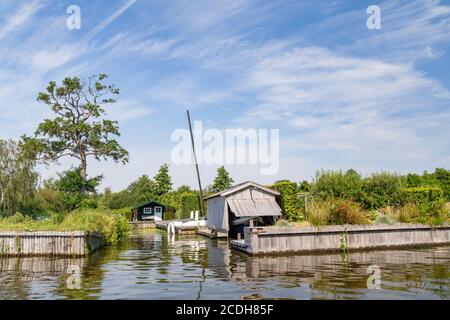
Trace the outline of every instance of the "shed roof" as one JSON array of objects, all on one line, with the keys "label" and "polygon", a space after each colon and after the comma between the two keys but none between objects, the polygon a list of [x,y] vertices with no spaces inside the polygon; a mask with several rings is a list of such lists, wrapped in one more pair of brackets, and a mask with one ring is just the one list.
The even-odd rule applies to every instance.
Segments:
[{"label": "shed roof", "polygon": [[149,205],[153,203],[159,206],[166,207],[166,206],[156,201],[152,200],[148,201],[144,203],[142,203],[137,206],[131,209],[136,209]]},{"label": "shed roof", "polygon": [[205,200],[208,199],[220,196],[226,196],[232,194],[248,187],[251,186],[255,187],[255,188],[263,190],[274,195],[279,195],[279,192],[275,190],[266,187],[260,184],[251,181],[247,181],[242,183],[241,183],[234,186],[230,188],[217,193],[215,193],[211,195],[204,198]]},{"label": "shed roof", "polygon": [[231,210],[235,215],[237,217],[267,216],[281,216],[282,214],[281,209],[276,202],[274,198],[263,198],[254,200],[246,199],[227,199],[227,202]]}]

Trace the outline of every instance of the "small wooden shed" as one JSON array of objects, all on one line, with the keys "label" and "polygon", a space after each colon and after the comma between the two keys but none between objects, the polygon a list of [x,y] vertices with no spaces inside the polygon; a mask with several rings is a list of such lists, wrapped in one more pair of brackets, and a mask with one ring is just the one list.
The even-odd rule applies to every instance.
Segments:
[{"label": "small wooden shed", "polygon": [[236,237],[239,232],[243,236],[244,227],[249,226],[257,226],[272,225],[276,222],[276,218],[282,216],[282,211],[275,198],[279,196],[279,192],[251,181],[247,181],[215,194],[206,197],[208,211],[207,216],[207,226],[211,229],[222,233],[226,233],[231,237]]},{"label": "small wooden shed", "polygon": [[152,200],[147,202],[143,203],[132,209],[132,213],[131,218],[132,221],[158,221],[163,220],[165,209],[165,205]]}]

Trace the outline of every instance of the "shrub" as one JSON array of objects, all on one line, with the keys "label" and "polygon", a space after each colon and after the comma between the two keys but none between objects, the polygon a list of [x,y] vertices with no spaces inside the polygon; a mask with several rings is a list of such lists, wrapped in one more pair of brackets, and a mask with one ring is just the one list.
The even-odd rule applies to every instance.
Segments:
[{"label": "shrub", "polygon": [[396,216],[397,220],[402,223],[410,223],[415,222],[418,220],[420,212],[418,206],[412,203],[407,203],[397,209]]},{"label": "shrub", "polygon": [[126,207],[128,208],[123,208],[111,210],[111,213],[117,215],[124,216],[127,221],[131,220],[131,214],[132,208],[130,207]]},{"label": "shrub", "polygon": [[199,207],[199,200],[198,195],[194,193],[186,192],[181,195],[181,210],[179,218],[185,219],[190,217],[190,212],[200,210]]},{"label": "shrub", "polygon": [[275,183],[272,188],[280,192],[280,202],[281,208],[284,214],[289,220],[294,221],[303,220],[303,216],[300,210],[300,202],[297,196],[297,183],[285,180],[284,180]]},{"label": "shrub", "polygon": [[308,208],[307,214],[308,220],[311,225],[318,226],[322,226],[327,224],[330,211],[331,205],[328,201],[325,201],[321,202],[317,202]]},{"label": "shrub", "polygon": [[342,198],[356,200],[361,197],[362,187],[362,179],[360,175],[353,170],[349,170],[345,173],[341,171],[325,171],[321,170],[316,173],[312,189],[313,193],[321,194],[323,197]]},{"label": "shrub", "polygon": [[316,226],[327,225],[356,224],[361,224],[366,222],[366,219],[360,205],[353,201],[345,199],[328,198],[328,199],[314,203],[308,210],[308,219],[311,224]]},{"label": "shrub", "polygon": [[403,184],[401,176],[385,172],[375,173],[364,179],[363,180],[362,191],[360,199],[358,199],[363,206],[367,209],[375,209],[387,206],[398,205],[402,204],[404,199]]},{"label": "shrub", "polygon": [[127,191],[128,190],[124,190],[119,192],[108,194],[106,194],[103,199],[103,202],[106,207],[112,210],[127,208],[135,204],[134,198],[131,192]]},{"label": "shrub", "polygon": [[445,200],[442,190],[438,187],[426,186],[418,187],[409,188],[405,189],[406,194],[406,198],[408,202],[416,205],[418,209],[418,216],[415,222],[424,223],[432,223],[430,224],[442,223],[446,219]]},{"label": "shrub", "polygon": [[360,205],[353,201],[349,200],[345,200],[339,199],[333,205],[329,214],[327,223],[335,225],[348,224],[360,224],[365,223],[365,218]]}]

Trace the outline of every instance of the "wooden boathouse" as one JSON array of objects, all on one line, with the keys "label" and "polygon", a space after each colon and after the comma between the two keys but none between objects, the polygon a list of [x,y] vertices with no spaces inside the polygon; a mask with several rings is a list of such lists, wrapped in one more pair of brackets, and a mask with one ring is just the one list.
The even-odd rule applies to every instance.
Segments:
[{"label": "wooden boathouse", "polygon": [[244,228],[248,227],[267,226],[275,224],[277,218],[282,216],[282,211],[276,199],[279,195],[278,191],[266,187],[251,181],[247,181],[225,190],[206,197],[208,211],[207,216],[207,226],[211,236],[216,237],[227,236],[231,238],[238,238],[244,235]]}]

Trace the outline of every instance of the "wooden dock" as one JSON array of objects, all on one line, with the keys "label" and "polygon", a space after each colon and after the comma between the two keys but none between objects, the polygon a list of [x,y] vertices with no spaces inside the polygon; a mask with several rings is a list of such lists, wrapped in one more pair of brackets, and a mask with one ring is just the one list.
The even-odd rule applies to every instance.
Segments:
[{"label": "wooden dock", "polygon": [[156,228],[156,223],[153,221],[130,221],[129,223],[132,228],[137,229],[152,229]]},{"label": "wooden dock", "polygon": [[285,228],[277,227],[263,227],[245,228],[244,240],[232,240],[230,244],[232,248],[254,255],[263,254],[277,254],[290,252],[309,253],[314,253],[364,250],[375,249],[385,249],[406,247],[450,244],[450,225],[438,226],[432,226],[412,224],[396,224],[392,225],[352,225],[338,226]]},{"label": "wooden dock", "polygon": [[228,238],[228,234],[226,232],[214,231],[206,227],[207,228],[204,228],[198,229],[197,233],[200,235],[205,236],[211,238]]}]

